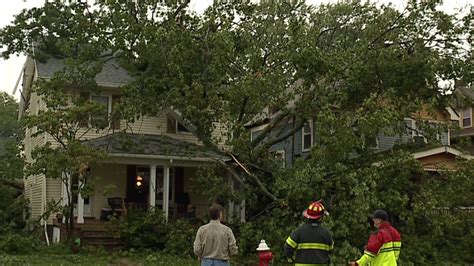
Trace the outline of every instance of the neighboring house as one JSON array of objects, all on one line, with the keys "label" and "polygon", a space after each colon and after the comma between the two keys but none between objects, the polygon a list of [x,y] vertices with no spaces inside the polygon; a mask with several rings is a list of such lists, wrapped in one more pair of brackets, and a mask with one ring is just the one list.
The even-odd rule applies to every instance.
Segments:
[{"label": "neighboring house", "polygon": [[[115,121],[105,130],[90,130],[81,137],[85,144],[108,152],[108,157],[90,170],[91,175],[97,178],[93,193],[87,199],[79,195],[75,200],[75,214],[78,224],[103,218],[110,209],[111,198],[122,199],[128,208],[145,209],[152,207],[162,208],[166,216],[171,219],[182,217],[191,203],[196,217],[204,217],[210,203],[207,198],[191,189],[199,167],[212,161],[225,159],[218,155],[205,149],[196,136],[180,123],[180,116],[178,112],[170,110],[164,110],[155,117],[144,116],[132,123],[126,124],[122,121]],[[46,109],[45,102],[31,89],[38,78],[51,78],[55,72],[63,68],[62,60],[51,58],[45,63],[28,57],[24,68],[22,98],[20,104],[20,116],[27,114],[35,114]],[[40,175],[25,177],[25,196],[29,201],[32,220],[38,220],[46,210],[49,201],[67,203],[67,187],[58,179],[53,179]],[[120,98],[120,86],[132,81],[126,71],[118,67],[113,59],[104,64],[102,72],[97,75],[96,80],[103,90],[101,95],[81,94],[81,96],[105,105],[109,116],[113,112],[114,102]],[[32,162],[31,152],[37,147],[49,143],[55,145],[53,138],[45,133],[32,138],[37,129],[31,128],[26,130],[24,153],[27,161]],[[222,128],[217,126],[213,133],[215,137],[223,137]],[[56,214],[43,220],[44,224],[51,225]],[[72,180],[72,187],[80,185],[78,180]],[[100,119],[99,115],[90,119]],[[123,133],[124,129],[132,133]]]},{"label": "neighboring house", "polygon": [[[444,109],[436,108],[429,108],[425,106],[418,112],[404,119],[405,126],[406,130],[402,135],[395,133],[391,135],[378,134],[376,138],[368,144],[374,151],[384,151],[392,149],[398,144],[415,143],[419,146],[428,141],[422,129],[428,125],[434,128],[440,126],[440,130],[432,130],[438,131],[435,135],[436,140],[435,147],[432,151],[414,155],[419,160],[430,160],[434,155],[443,157],[451,152],[457,156],[460,152],[452,148],[446,149],[437,149],[440,147],[448,147],[450,144],[450,129],[449,125],[453,123],[458,123],[459,117],[453,109],[449,108]],[[317,121],[311,120],[295,133],[291,135],[283,141],[275,144],[270,147],[269,151],[277,157],[281,159],[283,167],[291,167],[295,159],[307,156],[312,146],[317,144],[317,137],[315,127],[317,127]],[[257,137],[259,133],[267,127],[272,117],[278,114],[278,112],[268,112],[266,109],[267,117],[261,117],[257,119],[251,124],[247,125],[250,131],[251,139]],[[292,130],[295,125],[291,119],[278,125],[272,132],[288,132]]]},{"label": "neighboring house", "polygon": [[455,87],[453,94],[453,100],[452,104],[457,113],[459,113],[460,117],[459,124],[459,129],[454,132],[455,137],[464,138],[462,137],[472,138],[474,135],[473,114],[474,98],[474,88],[465,85],[458,82]]}]

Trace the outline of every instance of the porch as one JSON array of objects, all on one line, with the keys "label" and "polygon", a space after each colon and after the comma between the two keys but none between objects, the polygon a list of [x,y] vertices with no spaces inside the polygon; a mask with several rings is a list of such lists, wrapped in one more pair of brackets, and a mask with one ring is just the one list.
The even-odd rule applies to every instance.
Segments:
[{"label": "porch", "polygon": [[[159,208],[163,210],[166,219],[186,218],[191,219],[203,219],[207,214],[208,208],[211,202],[197,189],[196,182],[199,166],[218,160],[226,160],[222,156],[210,151],[199,145],[179,140],[163,135],[140,135],[117,133],[86,141],[85,144],[92,147],[105,150],[109,156],[104,162],[90,169],[89,178],[85,178],[85,182],[94,182],[92,191],[85,198],[79,193],[74,201],[76,206],[75,211],[78,225],[84,223],[84,219],[107,220],[112,215],[122,215],[132,209],[146,210],[150,208]],[[85,185],[79,180],[71,180],[72,188],[62,187],[62,197],[67,201],[67,189],[76,189]],[[243,213],[244,207],[237,209],[233,203],[229,207],[230,211],[228,218],[232,218],[233,213],[239,212]]]},{"label": "porch", "polygon": [[[77,219],[77,223],[82,224],[87,219],[88,221],[95,220],[107,221],[113,216],[125,215],[130,211],[137,210],[146,211],[151,208],[161,208],[166,218],[172,220],[183,218],[192,220],[202,219],[206,216],[210,203],[204,196],[197,192],[195,181],[197,168],[193,167],[135,164],[113,163],[105,163],[91,169],[91,177],[90,181],[95,183],[89,197],[84,197],[79,193],[75,201],[75,215]],[[73,189],[83,185],[73,181]]]}]

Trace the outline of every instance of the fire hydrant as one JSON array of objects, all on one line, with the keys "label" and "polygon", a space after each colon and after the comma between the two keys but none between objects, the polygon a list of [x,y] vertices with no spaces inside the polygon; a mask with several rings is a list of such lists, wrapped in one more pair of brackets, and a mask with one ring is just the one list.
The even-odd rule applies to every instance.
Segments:
[{"label": "fire hydrant", "polygon": [[261,240],[261,241],[257,249],[256,249],[258,252],[259,262],[259,266],[269,266],[271,261],[272,261],[273,255],[265,241],[266,240]]}]

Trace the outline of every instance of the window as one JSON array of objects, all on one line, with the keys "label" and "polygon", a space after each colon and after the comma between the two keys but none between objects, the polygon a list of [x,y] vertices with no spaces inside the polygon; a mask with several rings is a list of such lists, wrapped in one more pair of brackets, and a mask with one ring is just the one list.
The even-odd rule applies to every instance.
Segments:
[{"label": "window", "polygon": [[311,119],[310,121],[303,126],[302,131],[302,151],[309,151],[313,144],[313,123]]},{"label": "window", "polygon": [[463,110],[462,115],[462,127],[465,128],[470,127],[472,126],[471,121],[472,113],[472,109],[470,108]]},{"label": "window", "polygon": [[379,147],[378,139],[377,136],[372,136],[374,137],[366,137],[365,140],[365,144],[367,148],[372,149],[378,149]]},{"label": "window", "polygon": [[167,133],[178,133],[190,132],[186,127],[173,118],[169,116],[168,115],[167,126]]},{"label": "window", "polygon": [[176,122],[176,132],[190,132],[186,127],[177,121]]},{"label": "window", "polygon": [[104,128],[108,126],[108,122],[109,115],[111,112],[111,96],[91,96],[91,101],[97,104],[101,107],[99,112],[95,114],[91,117],[91,125],[97,128]]},{"label": "window", "polygon": [[271,154],[276,160],[281,162],[281,167],[284,168],[285,168],[286,165],[285,150],[279,150],[271,152]]}]

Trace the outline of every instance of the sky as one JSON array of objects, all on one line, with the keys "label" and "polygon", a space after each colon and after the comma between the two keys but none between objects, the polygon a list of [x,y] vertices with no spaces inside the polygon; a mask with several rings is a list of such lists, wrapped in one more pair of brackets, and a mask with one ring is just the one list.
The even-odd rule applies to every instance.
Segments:
[{"label": "sky", "polygon": [[[0,59],[0,90],[12,94],[13,91],[18,78],[20,74],[25,60],[25,56],[11,56],[9,60]],[[24,9],[28,9],[34,7],[39,7],[44,4],[45,0],[3,0],[0,10],[0,29],[9,24],[10,24],[16,14],[20,13]],[[454,12],[458,9],[466,6],[473,0],[444,0],[442,8],[445,12],[450,13]],[[201,14],[212,2],[212,0],[191,0],[190,5],[191,9]],[[371,0],[372,3],[383,4],[392,3],[396,8],[402,10],[407,4],[408,0]],[[306,0],[306,3],[316,5],[323,3],[333,3],[339,0]],[[19,95],[18,89],[14,97],[18,99]],[[21,81],[19,85],[21,86]]]}]

